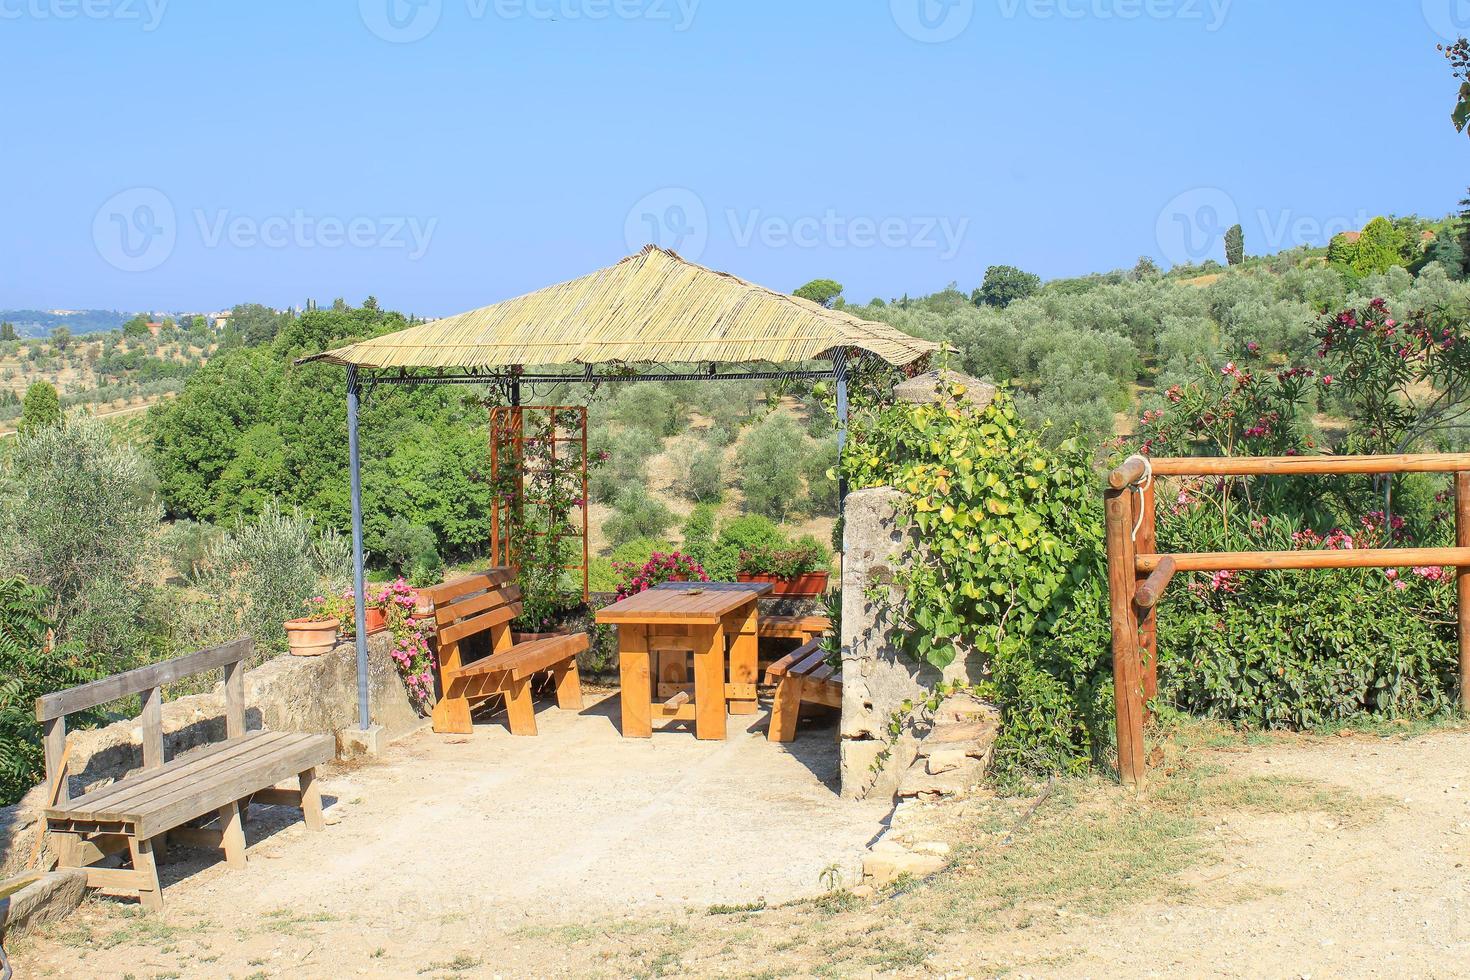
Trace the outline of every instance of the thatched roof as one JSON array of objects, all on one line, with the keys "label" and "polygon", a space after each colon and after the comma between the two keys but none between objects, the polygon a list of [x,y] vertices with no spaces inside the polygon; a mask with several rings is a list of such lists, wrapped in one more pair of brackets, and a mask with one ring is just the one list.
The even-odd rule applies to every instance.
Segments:
[{"label": "thatched roof", "polygon": [[651,245],[612,266],[583,277],[484,308],[442,319],[307,358],[367,368],[467,368],[614,363],[797,362],[822,358],[838,348],[860,348],[899,366],[941,349],[939,344],[913,338],[888,325],[864,320],[685,261],[676,254]]}]

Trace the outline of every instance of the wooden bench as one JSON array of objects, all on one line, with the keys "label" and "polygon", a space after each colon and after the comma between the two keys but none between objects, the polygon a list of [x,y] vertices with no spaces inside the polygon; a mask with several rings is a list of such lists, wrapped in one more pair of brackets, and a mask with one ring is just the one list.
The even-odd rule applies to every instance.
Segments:
[{"label": "wooden bench", "polygon": [[830,619],[820,615],[778,615],[770,616],[762,615],[759,624],[759,633],[762,638],[794,638],[804,644],[816,637],[821,636],[829,632],[832,626]]},{"label": "wooden bench", "polygon": [[[61,866],[86,868],[88,886],[136,893],[142,906],[159,911],[163,903],[156,865],[171,840],[184,845],[223,849],[229,867],[242,868],[246,860],[243,828],[251,801],[300,807],[308,829],[321,830],[323,823],[316,768],[335,758],[333,735],[245,731],[244,663],[252,651],[251,640],[243,640],[127,672],[37,699],[35,716],[44,726],[44,747],[51,804],[43,813]],[[142,694],[142,770],[71,800],[64,763],[67,715],[133,695]],[[219,668],[225,669],[226,739],[172,760],[165,760],[161,713],[161,687],[185,677]],[[90,866],[97,860],[125,850],[131,856],[132,870]],[[218,827],[186,826],[189,822],[218,818]],[[296,789],[277,789],[276,783],[295,777]]]},{"label": "wooden bench", "polygon": [[511,733],[529,736],[537,735],[531,683],[535,674],[549,672],[554,679],[559,708],[578,711],[583,707],[576,657],[590,646],[586,633],[529,638],[511,633],[510,624],[522,611],[521,595],[512,569],[493,569],[487,572],[465,576],[426,591],[435,617],[441,694],[431,714],[434,732],[468,734],[472,732],[471,709],[495,695],[503,695]]},{"label": "wooden bench", "polygon": [[829,653],[823,648],[824,638],[818,637],[807,642],[790,654],[770,666],[767,672],[767,682],[776,684],[775,699],[768,731],[768,741],[789,742],[794,740],[802,702],[813,703],[840,708],[842,699],[842,674],[825,662]]}]

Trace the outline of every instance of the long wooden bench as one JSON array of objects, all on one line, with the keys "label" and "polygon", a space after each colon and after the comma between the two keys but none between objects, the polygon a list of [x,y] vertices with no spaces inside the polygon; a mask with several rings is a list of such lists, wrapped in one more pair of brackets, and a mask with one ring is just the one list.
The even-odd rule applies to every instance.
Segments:
[{"label": "long wooden bench", "polygon": [[[47,830],[54,835],[59,865],[86,868],[88,886],[135,893],[144,907],[159,911],[163,904],[156,863],[165,856],[168,842],[223,850],[229,867],[242,868],[247,860],[243,827],[251,802],[299,806],[309,829],[321,830],[323,822],[316,768],[335,757],[333,735],[246,731],[244,665],[253,647],[247,638],[232,643],[138,669],[42,697],[36,701],[36,717],[44,726],[47,775],[51,804],[44,812]],[[65,763],[66,716],[135,694],[142,694],[142,770],[71,800]],[[161,687],[182,678],[223,667],[226,708],[226,739],[169,761],[165,759],[161,712]],[[131,858],[131,870],[91,866],[106,856],[126,851]],[[295,778],[296,788],[275,788],[278,782]],[[218,819],[217,828],[185,825]]]},{"label": "long wooden bench", "polygon": [[558,705],[564,710],[579,710],[583,707],[576,657],[589,648],[589,636],[584,633],[529,638],[511,633],[510,622],[522,614],[521,594],[512,569],[493,569],[487,572],[464,576],[427,591],[435,619],[441,694],[432,712],[433,730],[442,733],[471,734],[473,707],[498,694],[504,697],[510,732],[531,737],[537,734],[531,683],[534,675],[550,672],[555,682]]},{"label": "long wooden bench", "polygon": [[767,669],[767,682],[776,685],[775,699],[768,731],[768,741],[789,742],[794,740],[802,703],[813,703],[840,708],[842,699],[842,674],[826,662],[828,654],[823,647],[824,639],[820,636],[809,641]]}]

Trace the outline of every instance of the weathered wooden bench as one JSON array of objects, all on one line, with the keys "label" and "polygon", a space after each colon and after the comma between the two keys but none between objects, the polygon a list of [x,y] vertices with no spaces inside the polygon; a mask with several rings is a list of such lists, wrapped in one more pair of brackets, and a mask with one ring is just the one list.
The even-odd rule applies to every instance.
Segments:
[{"label": "weathered wooden bench", "polygon": [[[88,886],[136,893],[143,907],[159,910],[163,903],[156,865],[170,840],[183,845],[222,849],[230,867],[243,868],[246,859],[243,827],[251,801],[300,807],[308,828],[319,831],[323,823],[316,768],[335,758],[335,738],[330,735],[245,730],[244,662],[252,652],[251,640],[243,640],[134,670],[38,698],[35,715],[44,726],[47,776],[53,802],[43,813],[61,866],[86,868]],[[67,715],[133,695],[142,694],[142,770],[71,800],[64,765]],[[161,714],[162,686],[191,675],[223,667],[225,681],[226,739],[169,761],[165,759]],[[132,870],[90,866],[100,859],[126,850],[131,856]],[[195,820],[218,817],[218,829],[186,825]],[[276,783],[295,777],[296,789],[277,789]]]},{"label": "weathered wooden bench", "polygon": [[548,673],[554,678],[558,703],[563,710],[579,710],[583,707],[576,656],[589,648],[589,636],[584,633],[530,638],[511,633],[510,624],[522,611],[521,595],[512,569],[493,569],[487,572],[465,576],[426,591],[435,617],[441,694],[431,714],[434,732],[465,734],[472,733],[471,709],[495,695],[503,695],[511,733],[533,737],[537,732],[531,683],[534,675]]},{"label": "weathered wooden bench", "polygon": [[840,708],[842,699],[842,674],[826,663],[827,652],[823,647],[823,638],[819,636],[807,642],[787,656],[771,665],[767,672],[767,682],[776,684],[776,693],[768,733],[768,741],[789,742],[794,740],[802,703],[813,703]]}]

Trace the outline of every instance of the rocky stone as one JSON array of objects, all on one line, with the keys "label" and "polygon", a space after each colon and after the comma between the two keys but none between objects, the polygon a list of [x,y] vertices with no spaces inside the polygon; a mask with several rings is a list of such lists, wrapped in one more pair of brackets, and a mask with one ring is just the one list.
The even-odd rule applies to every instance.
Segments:
[{"label": "rocky stone", "polygon": [[931,749],[924,754],[923,761],[926,774],[937,775],[955,770],[966,764],[969,758],[968,752],[963,746],[957,748]]},{"label": "rocky stone", "polygon": [[48,873],[35,873],[0,882],[0,937],[9,942],[25,934],[37,926],[63,918],[80,905],[86,893],[86,872],[81,869],[66,869]]},{"label": "rocky stone", "polygon": [[944,799],[963,799],[984,782],[986,764],[979,760],[967,758],[961,765],[937,774],[928,773],[923,766],[914,766],[904,774],[898,785],[897,794],[900,798],[912,798],[922,801],[932,801]]},{"label": "rocky stone", "polygon": [[993,402],[997,394],[997,387],[952,370],[946,370],[926,373],[895,385],[894,394],[896,400],[917,404],[930,403],[950,393],[955,385],[963,386],[964,392],[960,397],[982,411]]},{"label": "rocky stone", "polygon": [[948,858],[941,854],[916,852],[893,840],[883,840],[875,844],[863,858],[864,881],[876,887],[882,887],[905,875],[921,878],[940,872],[948,865]]}]

